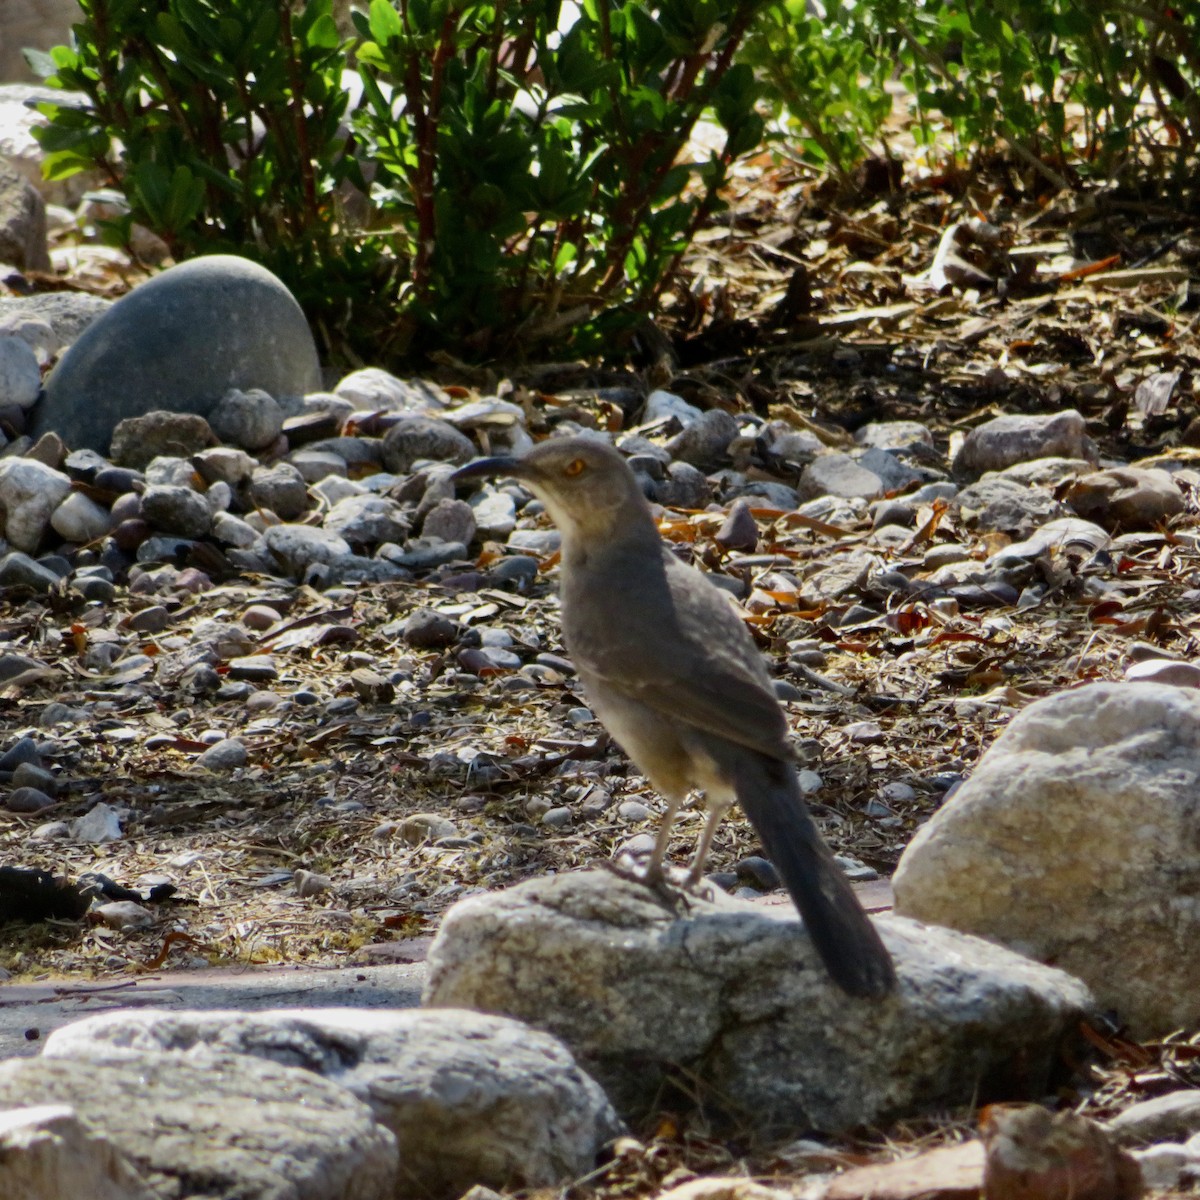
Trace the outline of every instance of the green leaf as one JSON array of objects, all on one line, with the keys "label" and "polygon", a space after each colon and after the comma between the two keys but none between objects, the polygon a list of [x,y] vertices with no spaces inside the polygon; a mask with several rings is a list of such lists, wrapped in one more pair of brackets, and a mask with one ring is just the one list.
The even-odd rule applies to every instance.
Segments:
[{"label": "green leaf", "polygon": [[372,39],[381,46],[404,36],[404,28],[400,15],[389,0],[371,0],[369,11],[369,28]]}]

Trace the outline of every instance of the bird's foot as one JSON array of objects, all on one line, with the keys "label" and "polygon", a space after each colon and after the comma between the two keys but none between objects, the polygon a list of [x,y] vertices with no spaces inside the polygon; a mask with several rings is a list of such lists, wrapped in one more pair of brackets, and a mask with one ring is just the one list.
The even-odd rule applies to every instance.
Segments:
[{"label": "bird's foot", "polygon": [[619,878],[642,886],[649,890],[660,903],[674,912],[682,910],[685,914],[690,911],[690,898],[685,888],[671,880],[660,866],[656,871],[653,867],[639,868],[625,861],[619,860],[605,860],[602,864],[604,868]]}]

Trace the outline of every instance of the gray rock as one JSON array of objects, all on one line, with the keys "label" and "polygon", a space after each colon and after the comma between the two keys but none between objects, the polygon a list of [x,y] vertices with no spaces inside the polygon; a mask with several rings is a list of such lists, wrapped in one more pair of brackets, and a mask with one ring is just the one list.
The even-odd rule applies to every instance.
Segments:
[{"label": "gray rock", "polygon": [[1200,908],[1191,900],[1200,874],[1200,855],[1195,834],[1200,783],[1200,695],[1194,690],[1153,683],[1093,684],[1034,702],[1018,715],[979,762],[970,778],[917,834],[905,852],[893,880],[897,911],[983,936],[1063,967],[1088,983],[1104,1006],[1114,1008],[1137,1036],[1152,1036],[1195,1023],[1200,1016],[1200,960],[1182,950],[1200,937]]},{"label": "gray rock", "polygon": [[723,409],[716,408],[703,413],[699,418],[688,425],[668,443],[667,447],[673,458],[704,470],[714,468],[725,455],[730,442],[738,435],[738,422],[732,415]]},{"label": "gray rock", "polygon": [[860,446],[888,451],[901,451],[916,447],[934,448],[934,440],[930,430],[918,422],[901,420],[885,422],[871,422],[859,428],[855,433],[855,440]]},{"label": "gray rock", "polygon": [[19,786],[14,788],[9,793],[5,802],[5,806],[9,812],[28,814],[36,813],[54,805],[55,801],[53,797],[33,786]]},{"label": "gray rock", "polygon": [[1176,1090],[1133,1104],[1106,1122],[1106,1127],[1121,1146],[1142,1146],[1163,1142],[1182,1142],[1200,1132],[1200,1089]]},{"label": "gray rock", "polygon": [[47,592],[58,584],[59,578],[55,573],[27,555],[19,551],[13,551],[0,557],[0,589],[14,587],[30,588],[39,593]]},{"label": "gray rock", "polygon": [[[23,764],[40,765],[41,759],[36,740],[31,737],[21,737],[0,756],[0,771],[14,771]],[[7,680],[36,664],[37,660],[25,658],[26,666],[9,663],[0,658],[0,682]],[[14,658],[21,659],[25,656],[4,656],[4,658]]]},{"label": "gray rock", "polygon": [[825,496],[871,499],[878,497],[885,489],[885,483],[878,474],[859,463],[849,455],[839,452],[827,452],[817,456],[803,470],[798,490],[802,501]]},{"label": "gray rock", "polygon": [[172,455],[160,455],[151,460],[145,468],[144,479],[146,484],[191,487],[194,472],[193,465],[189,459]]},{"label": "gray rock", "polygon": [[[52,352],[75,341],[85,329],[112,307],[112,302],[89,293],[65,291],[38,293],[24,297],[0,297],[0,322],[15,318],[34,318],[48,325],[52,330],[54,342],[46,348]],[[0,84],[0,109],[4,108],[2,96],[6,89]],[[0,154],[4,154],[2,136],[0,135]]]},{"label": "gray rock", "polygon": [[753,480],[730,489],[727,494],[728,499],[747,498],[761,507],[769,507],[787,511],[796,510],[800,502],[798,490],[778,482],[766,480]]},{"label": "gray rock", "polygon": [[997,475],[1027,486],[1056,488],[1076,476],[1090,473],[1094,468],[1094,464],[1084,459],[1066,458],[1059,456],[1047,456],[1016,463],[998,472],[989,472],[988,475]]},{"label": "gray rock", "polygon": [[108,927],[121,932],[128,932],[152,927],[154,923],[154,915],[147,908],[131,900],[106,903],[95,907],[91,911]]},{"label": "gray rock", "polygon": [[111,433],[111,458],[115,464],[142,470],[158,457],[181,457],[204,451],[214,441],[214,435],[206,419],[199,415],[161,410],[153,410],[118,421]]},{"label": "gray rock", "polygon": [[352,545],[375,545],[385,542],[401,542],[409,533],[408,519],[400,505],[386,497],[367,494],[347,497],[335,503],[324,518],[323,525],[325,529],[340,536]]},{"label": "gray rock", "polygon": [[271,467],[258,467],[253,472],[250,485],[250,494],[255,504],[273,512],[284,521],[290,521],[302,515],[310,505],[306,483],[297,469],[289,463],[281,462]]},{"label": "gray rock", "polygon": [[712,499],[713,489],[708,479],[697,467],[685,462],[673,462],[666,469],[666,479],[654,485],[654,497],[657,502],[668,507],[699,510],[704,508]]},{"label": "gray rock", "polygon": [[245,745],[239,738],[227,738],[216,743],[195,759],[195,765],[211,771],[231,771],[245,766],[248,760],[248,756]]},{"label": "gray rock", "polygon": [[0,262],[7,263],[25,271],[50,271],[52,266],[48,251],[45,203],[34,187],[4,158],[0,156]]},{"label": "gray rock", "polygon": [[239,1054],[197,1053],[161,1052],[103,1061],[54,1058],[10,1059],[0,1064],[0,1108],[64,1103],[74,1109],[87,1129],[110,1140],[127,1158],[155,1198],[208,1195],[255,1200],[396,1200],[398,1156],[394,1137],[375,1122],[369,1108],[341,1087],[312,1073]]},{"label": "gray rock", "polygon": [[295,467],[305,481],[310,484],[315,484],[331,476],[344,478],[347,474],[347,463],[342,457],[331,452],[315,450],[309,448],[296,451],[289,455],[288,461]]},{"label": "gray rock", "polygon": [[556,529],[516,529],[507,540],[507,544],[510,549],[544,555],[554,554],[561,546],[561,536]]},{"label": "gray rock", "polygon": [[163,485],[155,484],[146,488],[141,497],[141,512],[144,519],[157,529],[186,538],[200,538],[208,533],[212,525],[213,515],[204,497],[187,486]]},{"label": "gray rock", "polygon": [[0,336],[0,405],[14,405],[23,409],[31,408],[40,396],[41,384],[40,370],[36,352],[22,339],[15,336]]},{"label": "gray rock", "polygon": [[1100,526],[1076,517],[1061,517],[1049,521],[1037,528],[1024,541],[1012,543],[992,555],[987,561],[987,568],[1001,568],[1023,561],[1035,559],[1049,552],[1075,549],[1082,557],[1088,557],[1109,545],[1112,539]]},{"label": "gray rock", "polygon": [[232,255],[206,255],[169,268],[120,299],[77,339],[46,380],[45,395],[35,415],[34,434],[56,430],[70,446],[106,450],[118,421],[161,408],[206,415],[230,388],[260,388],[273,395],[301,395],[318,389],[319,365],[312,337],[298,304],[280,281],[263,267]]},{"label": "gray rock", "polygon": [[410,570],[426,570],[464,559],[468,550],[462,543],[444,542],[439,539],[418,537],[408,540],[402,549],[391,544],[382,545],[378,552],[379,556],[400,567]]},{"label": "gray rock", "polygon": [[58,506],[51,515],[50,526],[66,541],[80,543],[91,542],[104,536],[112,525],[110,511],[81,492],[72,492]]},{"label": "gray rock", "polygon": [[376,1121],[394,1136],[407,1183],[402,1194],[457,1198],[474,1186],[509,1189],[559,1186],[591,1171],[601,1146],[620,1132],[620,1124],[598,1085],[577,1066],[568,1051],[553,1037],[504,1018],[463,1011],[394,1011],[333,1008],[297,1011],[178,1013],[155,1010],[105,1014],[57,1030],[45,1043],[47,1058],[112,1060],[114,1053],[136,1060],[155,1053],[189,1051],[199,1045],[309,1071],[341,1086],[371,1108]]},{"label": "gray rock", "polygon": [[55,1104],[13,1108],[0,1115],[0,1193],[10,1200],[63,1200],[67,1197],[86,1197],[90,1200],[153,1200],[150,1191],[126,1157],[108,1138],[86,1127],[70,1104]]},{"label": "gray rock", "polygon": [[921,482],[927,477],[905,463],[894,453],[880,448],[872,447],[855,455],[858,465],[878,476],[881,481],[885,492],[891,492],[906,488],[915,483]]},{"label": "gray rock", "polygon": [[311,564],[328,564],[351,555],[351,546],[342,538],[334,533],[314,527],[288,524],[268,527],[262,536],[265,546],[288,574],[299,578]]},{"label": "gray rock", "polygon": [[679,396],[663,389],[659,389],[650,393],[646,400],[642,417],[642,423],[648,425],[668,420],[673,418],[685,427],[699,420],[703,415],[702,411]]},{"label": "gray rock", "polygon": [[120,840],[123,836],[119,817],[115,809],[104,802],[98,802],[88,812],[71,823],[71,835],[75,840],[91,844],[100,844]]},{"label": "gray rock", "polygon": [[420,416],[412,416],[401,420],[389,430],[383,440],[382,453],[384,469],[396,474],[407,474],[419,460],[463,464],[477,455],[474,442],[447,422]]},{"label": "gray rock", "polygon": [[959,477],[978,476],[987,471],[997,471],[1026,460],[1055,456],[1096,461],[1096,449],[1087,436],[1084,418],[1074,409],[1046,415],[1007,414],[992,419],[968,433],[952,463],[952,471]]},{"label": "gray rock", "polygon": [[191,456],[191,463],[204,481],[210,485],[219,482],[225,483],[234,489],[240,489],[249,481],[257,464],[256,460],[243,450],[232,447],[219,446],[203,449]]},{"label": "gray rock", "polygon": [[334,396],[350,401],[358,410],[383,409],[393,411],[420,413],[449,406],[449,399],[445,392],[436,385],[423,381],[405,381],[380,368],[364,368],[347,375],[335,386]]},{"label": "gray rock", "polygon": [[250,549],[257,545],[260,537],[257,531],[245,521],[227,512],[221,512],[213,515],[211,534],[220,543],[243,549]]},{"label": "gray rock", "polygon": [[436,649],[448,647],[458,639],[459,629],[457,622],[448,617],[429,609],[417,609],[406,618],[402,631],[402,636],[406,644],[416,649]]},{"label": "gray rock", "polygon": [[341,436],[312,442],[308,449],[337,454],[348,467],[380,467],[383,463],[383,443],[381,439],[349,436]]},{"label": "gray rock", "polygon": [[443,499],[428,510],[421,527],[421,536],[428,538],[436,538],[445,542],[469,545],[475,537],[476,525],[474,510],[467,502],[454,499]]},{"label": "gray rock", "polygon": [[981,940],[896,918],[878,923],[897,962],[900,985],[895,995],[874,1001],[850,1000],[831,983],[796,916],[721,896],[673,910],[638,885],[595,871],[534,880],[510,889],[461,901],[447,913],[429,954],[425,1005],[474,1008],[527,1019],[560,1037],[604,1086],[623,1116],[643,1114],[672,1067],[681,1067],[709,1101],[720,1097],[760,1134],[809,1127],[832,1132],[964,1101],[999,1085],[1013,1097],[1012,1061],[1029,1070],[1023,1083],[1037,1096],[1092,1000],[1080,982]]},{"label": "gray rock", "polygon": [[1109,528],[1119,527],[1125,530],[1154,528],[1166,520],[1183,512],[1185,508],[1184,496],[1168,472],[1162,470],[1131,467],[1117,467],[1081,476],[1071,483],[1064,496],[1065,502],[1080,516]]},{"label": "gray rock", "polygon": [[469,502],[473,513],[476,530],[481,537],[502,540],[508,537],[516,527],[516,506],[513,497],[507,492],[488,489],[476,493]]},{"label": "gray rock", "polygon": [[1066,509],[1047,493],[995,475],[959,491],[955,502],[967,524],[979,530],[1005,532],[1017,538],[1027,538],[1040,526],[1051,520],[1069,515]]},{"label": "gray rock", "polygon": [[283,411],[273,396],[260,388],[244,390],[233,388],[226,392],[208,414],[207,419],[215,434],[224,441],[248,451],[261,450],[273,444],[282,432]]},{"label": "gray rock", "polygon": [[71,490],[70,480],[66,475],[36,460],[22,457],[0,458],[0,513],[4,513],[4,535],[16,550],[35,552],[49,526],[50,516]]},{"label": "gray rock", "polygon": [[744,498],[739,498],[733,502],[721,527],[714,536],[714,540],[726,550],[753,551],[758,542],[758,527],[752,511],[752,505]]}]

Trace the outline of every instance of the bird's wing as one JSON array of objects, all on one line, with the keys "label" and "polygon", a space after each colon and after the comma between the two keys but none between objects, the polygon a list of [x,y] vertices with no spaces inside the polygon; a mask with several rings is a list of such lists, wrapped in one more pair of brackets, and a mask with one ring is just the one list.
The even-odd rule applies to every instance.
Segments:
[{"label": "bird's wing", "polygon": [[593,676],[608,688],[628,695],[673,720],[775,757],[787,756],[787,724],[759,651],[727,595],[664,547],[658,564],[641,562],[606,572],[609,587],[606,605],[574,605],[570,593],[564,593],[564,624],[569,649],[585,683]]}]

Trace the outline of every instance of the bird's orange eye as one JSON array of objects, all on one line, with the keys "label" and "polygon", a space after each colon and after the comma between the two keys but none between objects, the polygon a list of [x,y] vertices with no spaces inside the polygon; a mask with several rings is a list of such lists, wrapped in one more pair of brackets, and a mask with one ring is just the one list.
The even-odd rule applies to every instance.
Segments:
[{"label": "bird's orange eye", "polygon": [[576,458],[566,465],[563,473],[569,477],[575,477],[582,473],[585,469],[586,464],[582,458]]}]

